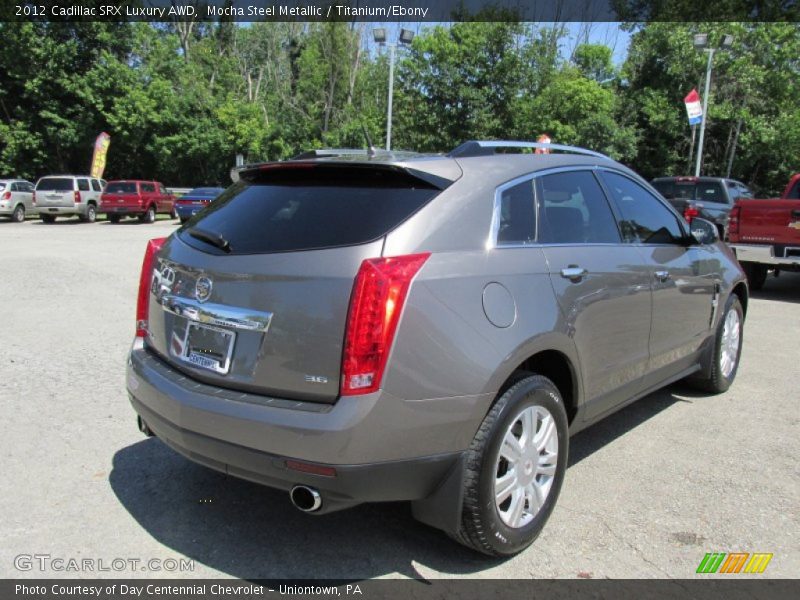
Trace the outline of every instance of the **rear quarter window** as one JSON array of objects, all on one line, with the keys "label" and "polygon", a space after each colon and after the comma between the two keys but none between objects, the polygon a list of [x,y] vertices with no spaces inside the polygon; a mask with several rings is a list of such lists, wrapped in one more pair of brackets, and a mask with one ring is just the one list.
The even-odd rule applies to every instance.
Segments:
[{"label": "rear quarter window", "polygon": [[188,244],[205,251],[216,253],[216,248],[189,235],[188,231],[194,227],[223,237],[230,245],[231,254],[249,254],[283,252],[349,246],[370,242],[385,235],[430,201],[440,191],[428,184],[399,171],[371,168],[338,167],[323,167],[279,169],[252,176],[250,181],[241,181],[229,188],[212,203],[192,218],[180,231],[179,237]]}]

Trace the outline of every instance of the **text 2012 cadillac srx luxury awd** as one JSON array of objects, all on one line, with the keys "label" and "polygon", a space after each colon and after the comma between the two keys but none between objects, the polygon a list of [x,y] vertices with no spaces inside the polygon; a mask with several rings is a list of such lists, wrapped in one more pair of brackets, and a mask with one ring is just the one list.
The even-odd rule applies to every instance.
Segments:
[{"label": "text 2012 cadillac srx luxury awd", "polygon": [[411,501],[414,515],[482,553],[511,556],[534,541],[555,506],[566,469],[570,435],[634,400],[678,379],[687,378],[712,393],[729,388],[738,368],[748,293],[744,274],[712,224],[696,218],[690,226],[641,177],[609,158],[583,149],[549,145],[550,155],[517,150],[538,145],[524,142],[467,142],[447,155],[327,152],[309,158],[247,166],[238,181],[169,238],[150,241],[144,259],[137,308],[137,330],[127,369],[127,387],[142,430],[195,461],[229,474],[287,491],[298,509],[321,514],[365,502]]}]

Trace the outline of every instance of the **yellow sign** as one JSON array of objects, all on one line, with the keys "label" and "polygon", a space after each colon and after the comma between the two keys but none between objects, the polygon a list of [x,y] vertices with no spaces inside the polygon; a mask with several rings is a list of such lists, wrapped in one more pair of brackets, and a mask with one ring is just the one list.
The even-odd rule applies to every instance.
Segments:
[{"label": "yellow sign", "polygon": [[110,135],[103,131],[97,138],[94,145],[94,150],[90,172],[91,177],[102,178],[106,163],[106,158],[110,142]]}]

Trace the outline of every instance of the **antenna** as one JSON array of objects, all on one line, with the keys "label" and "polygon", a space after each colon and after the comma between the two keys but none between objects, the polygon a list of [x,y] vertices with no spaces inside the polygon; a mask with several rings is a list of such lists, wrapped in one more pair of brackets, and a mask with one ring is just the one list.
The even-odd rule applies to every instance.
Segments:
[{"label": "antenna", "polygon": [[370,136],[367,129],[362,120],[361,127],[363,132],[367,143],[367,155],[370,159],[376,155],[376,150],[373,144]]}]

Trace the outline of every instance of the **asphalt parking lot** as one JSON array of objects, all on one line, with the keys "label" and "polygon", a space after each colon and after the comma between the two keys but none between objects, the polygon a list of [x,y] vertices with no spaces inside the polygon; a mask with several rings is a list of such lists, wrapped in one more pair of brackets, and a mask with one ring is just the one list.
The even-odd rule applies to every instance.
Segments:
[{"label": "asphalt parking lot", "polygon": [[[570,466],[558,506],[535,546],[509,561],[489,560],[466,550],[438,532],[415,522],[405,504],[371,505],[317,518],[295,511],[285,494],[233,479],[193,464],[138,432],[124,386],[124,359],[132,336],[140,264],[146,239],[170,234],[176,221],[158,221],[153,225],[61,222],[49,226],[31,220],[20,225],[0,221],[3,272],[0,299],[0,402],[4,410],[2,465],[0,577],[112,576],[290,578],[463,577],[500,578],[590,577],[594,578],[691,577],[706,552],[769,552],[775,555],[762,577],[797,577],[800,569],[800,418],[797,383],[800,334],[800,275],[788,274],[772,280],[751,301],[745,329],[743,357],[737,381],[727,394],[706,398],[678,384],[647,397],[572,439]],[[103,561],[107,566],[115,559],[193,559],[195,569],[177,572],[131,570],[95,572],[18,571],[14,558],[22,554]]]}]

